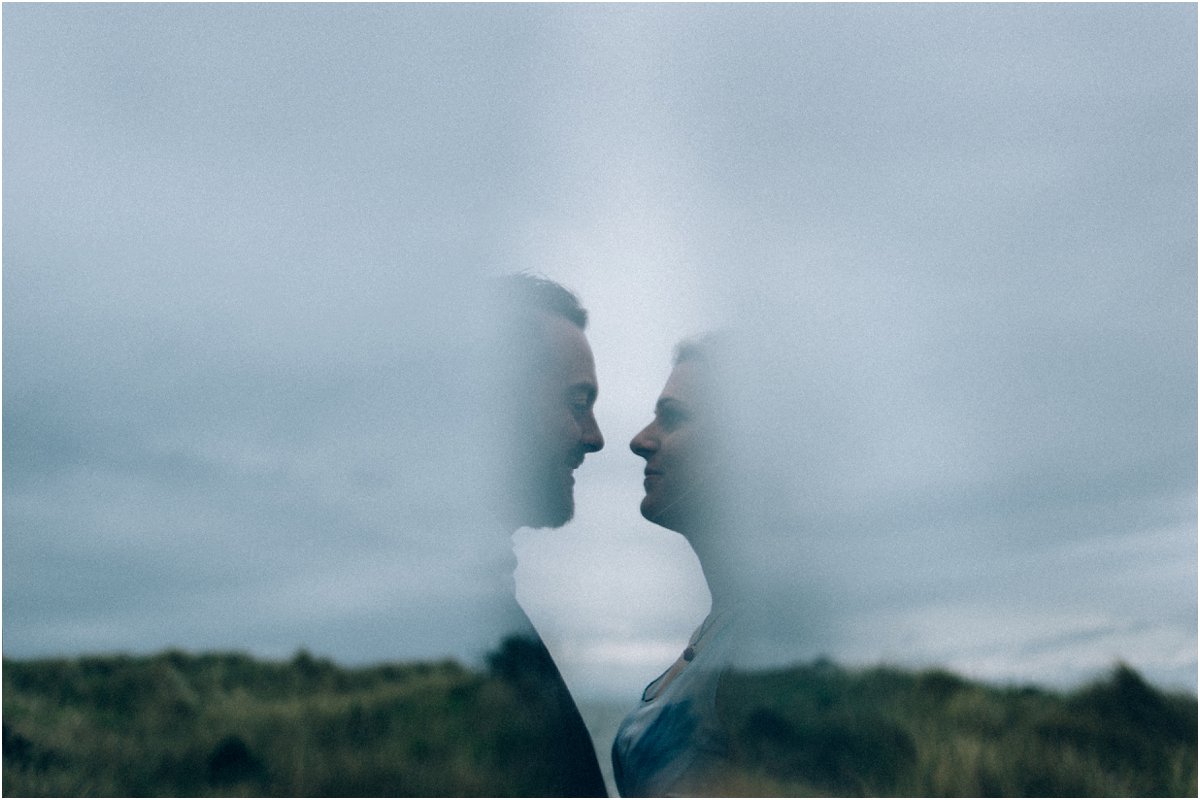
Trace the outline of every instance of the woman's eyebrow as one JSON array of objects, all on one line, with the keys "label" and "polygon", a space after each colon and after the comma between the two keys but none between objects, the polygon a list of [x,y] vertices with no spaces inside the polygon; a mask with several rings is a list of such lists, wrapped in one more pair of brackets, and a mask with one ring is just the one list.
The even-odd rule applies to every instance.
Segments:
[{"label": "woman's eyebrow", "polygon": [[686,406],[682,403],[674,398],[668,397],[661,397],[657,402],[655,408],[655,413],[659,414],[673,410],[677,412],[686,410]]}]

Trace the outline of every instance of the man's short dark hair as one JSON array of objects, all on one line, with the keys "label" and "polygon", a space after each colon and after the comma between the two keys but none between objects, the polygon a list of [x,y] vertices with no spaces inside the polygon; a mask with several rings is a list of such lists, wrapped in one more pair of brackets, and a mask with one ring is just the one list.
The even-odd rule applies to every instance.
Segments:
[{"label": "man's short dark hair", "polygon": [[516,273],[503,276],[497,279],[501,298],[510,313],[518,313],[531,310],[538,310],[561,316],[569,321],[581,330],[586,329],[588,316],[575,294],[556,282],[547,278],[527,273]]}]

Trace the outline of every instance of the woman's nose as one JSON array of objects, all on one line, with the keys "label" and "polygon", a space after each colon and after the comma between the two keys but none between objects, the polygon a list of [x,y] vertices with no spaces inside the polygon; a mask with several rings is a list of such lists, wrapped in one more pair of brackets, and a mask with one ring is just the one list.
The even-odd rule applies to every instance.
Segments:
[{"label": "woman's nose", "polygon": [[644,458],[648,458],[653,453],[657,446],[657,441],[651,434],[652,423],[637,433],[630,442],[630,449],[637,455]]}]

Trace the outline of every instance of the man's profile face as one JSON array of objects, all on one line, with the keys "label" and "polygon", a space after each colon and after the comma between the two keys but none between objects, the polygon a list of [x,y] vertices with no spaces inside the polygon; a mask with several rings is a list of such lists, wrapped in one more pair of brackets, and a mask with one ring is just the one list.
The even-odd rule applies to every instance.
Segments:
[{"label": "man's profile face", "polygon": [[530,378],[519,390],[516,416],[517,428],[513,442],[518,525],[530,527],[558,527],[570,520],[574,513],[573,472],[582,462],[586,454],[600,450],[604,441],[594,415],[598,387],[593,356],[583,331],[560,315],[538,311],[539,344],[537,356],[527,374]]}]

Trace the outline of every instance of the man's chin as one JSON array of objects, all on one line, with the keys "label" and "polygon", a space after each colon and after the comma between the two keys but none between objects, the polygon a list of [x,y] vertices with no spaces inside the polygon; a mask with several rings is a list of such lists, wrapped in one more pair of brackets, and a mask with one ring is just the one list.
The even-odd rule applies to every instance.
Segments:
[{"label": "man's chin", "polygon": [[546,513],[535,522],[530,523],[527,527],[538,528],[558,528],[564,525],[572,519],[574,510],[573,507],[568,509],[558,509]]},{"label": "man's chin", "polygon": [[538,498],[538,502],[531,506],[526,516],[528,521],[524,523],[525,527],[538,528],[557,528],[563,526],[573,518],[574,512],[574,506],[573,495],[568,494],[564,497],[551,497],[543,496]]}]

